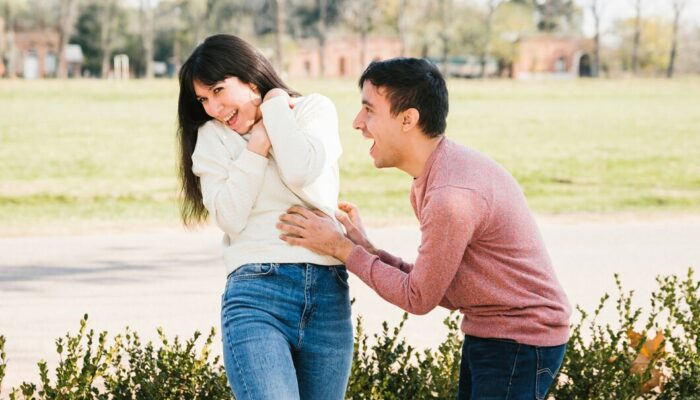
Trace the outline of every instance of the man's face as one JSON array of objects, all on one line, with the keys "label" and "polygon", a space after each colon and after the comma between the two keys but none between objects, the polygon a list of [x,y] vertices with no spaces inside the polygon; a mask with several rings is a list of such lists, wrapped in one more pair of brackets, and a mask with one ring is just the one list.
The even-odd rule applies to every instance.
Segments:
[{"label": "man's face", "polygon": [[362,107],[353,122],[353,128],[361,130],[363,137],[374,140],[369,152],[374,161],[374,165],[378,168],[395,167],[402,162],[402,125],[400,119],[400,113],[393,117],[390,110],[391,106],[389,100],[385,95],[386,91],[382,87],[377,87],[367,81],[362,86]]}]

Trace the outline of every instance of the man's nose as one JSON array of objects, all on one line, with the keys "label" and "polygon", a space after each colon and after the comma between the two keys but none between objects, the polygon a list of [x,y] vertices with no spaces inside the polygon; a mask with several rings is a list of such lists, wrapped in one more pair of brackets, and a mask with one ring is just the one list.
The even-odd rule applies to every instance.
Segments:
[{"label": "man's nose", "polygon": [[355,129],[361,130],[363,128],[364,124],[364,122],[362,116],[361,117],[362,112],[358,113],[353,121],[352,127]]}]

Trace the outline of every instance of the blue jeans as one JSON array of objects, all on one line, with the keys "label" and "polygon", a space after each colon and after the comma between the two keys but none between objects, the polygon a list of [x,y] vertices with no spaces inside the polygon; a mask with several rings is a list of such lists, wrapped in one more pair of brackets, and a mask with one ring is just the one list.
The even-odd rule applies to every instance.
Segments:
[{"label": "blue jeans", "polygon": [[465,335],[462,351],[458,400],[530,400],[534,399],[543,400],[557,373],[562,364],[566,348],[566,344],[550,347],[540,347],[522,344],[512,341],[500,339],[486,339]]},{"label": "blue jeans", "polygon": [[353,333],[348,285],[348,275],[344,266],[322,266],[311,264],[245,264],[229,275],[222,299],[222,332],[224,363],[229,383],[237,400],[343,399],[351,368],[353,349]]}]

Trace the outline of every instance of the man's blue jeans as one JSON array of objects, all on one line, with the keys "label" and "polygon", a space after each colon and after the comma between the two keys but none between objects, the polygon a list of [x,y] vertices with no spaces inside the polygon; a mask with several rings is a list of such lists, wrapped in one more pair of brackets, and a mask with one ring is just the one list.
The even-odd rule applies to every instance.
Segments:
[{"label": "man's blue jeans", "polygon": [[237,400],[343,399],[351,368],[353,349],[353,336],[347,272],[344,266],[320,266],[312,264],[248,264],[238,268],[229,275],[222,299],[222,332],[224,361],[229,383]]},{"label": "man's blue jeans", "polygon": [[562,364],[566,348],[566,344],[550,347],[540,347],[522,344],[513,341],[498,339],[486,339],[465,335],[462,351],[458,400],[520,400],[545,399],[546,394]]}]

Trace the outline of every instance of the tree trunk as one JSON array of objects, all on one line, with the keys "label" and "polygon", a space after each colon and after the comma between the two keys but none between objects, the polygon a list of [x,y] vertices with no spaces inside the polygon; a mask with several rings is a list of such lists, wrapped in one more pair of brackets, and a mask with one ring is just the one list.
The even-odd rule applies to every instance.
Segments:
[{"label": "tree trunk", "polygon": [[285,14],[285,0],[276,0],[276,36],[275,55],[277,70],[278,73],[283,74],[284,70],[283,49],[283,38],[284,32]]},{"label": "tree trunk", "polygon": [[632,64],[632,68],[634,75],[637,75],[639,71],[639,53],[641,30],[641,12],[642,0],[636,0],[635,5],[636,14],[635,21],[634,34],[633,41]]},{"label": "tree trunk", "polygon": [[323,78],[325,75],[325,58],[326,36],[327,3],[327,0],[318,0],[319,14],[318,32],[319,46],[319,77]]},{"label": "tree trunk", "polygon": [[594,37],[594,42],[592,66],[591,75],[593,77],[598,77],[600,69],[600,14],[602,10],[598,7],[598,0],[591,0],[591,10],[594,20],[594,26],[595,30]]},{"label": "tree trunk", "polygon": [[446,80],[448,77],[448,70],[449,42],[449,37],[448,33],[449,23],[449,4],[451,0],[441,0],[440,3],[441,27],[441,31],[439,35],[441,39],[442,45],[442,54],[441,59],[443,70],[442,72]]},{"label": "tree trunk", "polygon": [[66,50],[77,18],[78,4],[78,0],[60,0],[60,7],[59,34],[57,77],[60,79],[64,79],[68,77],[67,63],[66,58]]},{"label": "tree trunk", "polygon": [[487,62],[491,55],[491,46],[492,24],[494,15],[499,2],[498,0],[489,0],[488,7],[489,7],[485,23],[484,47],[483,51],[481,55],[480,66],[480,75],[481,79],[486,78],[486,66]]},{"label": "tree trunk", "polygon": [[669,58],[669,62],[667,70],[667,77],[672,79],[674,71],[675,60],[677,52],[677,40],[679,28],[681,9],[680,3],[676,2],[674,5],[674,16],[672,36],[672,44]]},{"label": "tree trunk", "polygon": [[154,32],[155,28],[154,7],[151,5],[149,0],[141,0],[141,10],[140,8],[141,20],[143,54],[145,65],[145,78],[150,79],[154,78],[154,66],[153,62],[154,52]]},{"label": "tree trunk", "polygon": [[101,77],[106,80],[109,76],[111,54],[113,25],[114,15],[115,17],[116,0],[108,0],[103,4],[101,30],[100,49],[102,55],[101,70]]},{"label": "tree trunk", "polygon": [[397,14],[397,18],[396,22],[397,26],[397,32],[399,37],[400,45],[400,56],[404,57],[406,53],[406,35],[405,16],[405,12],[407,5],[407,0],[399,0]]}]

